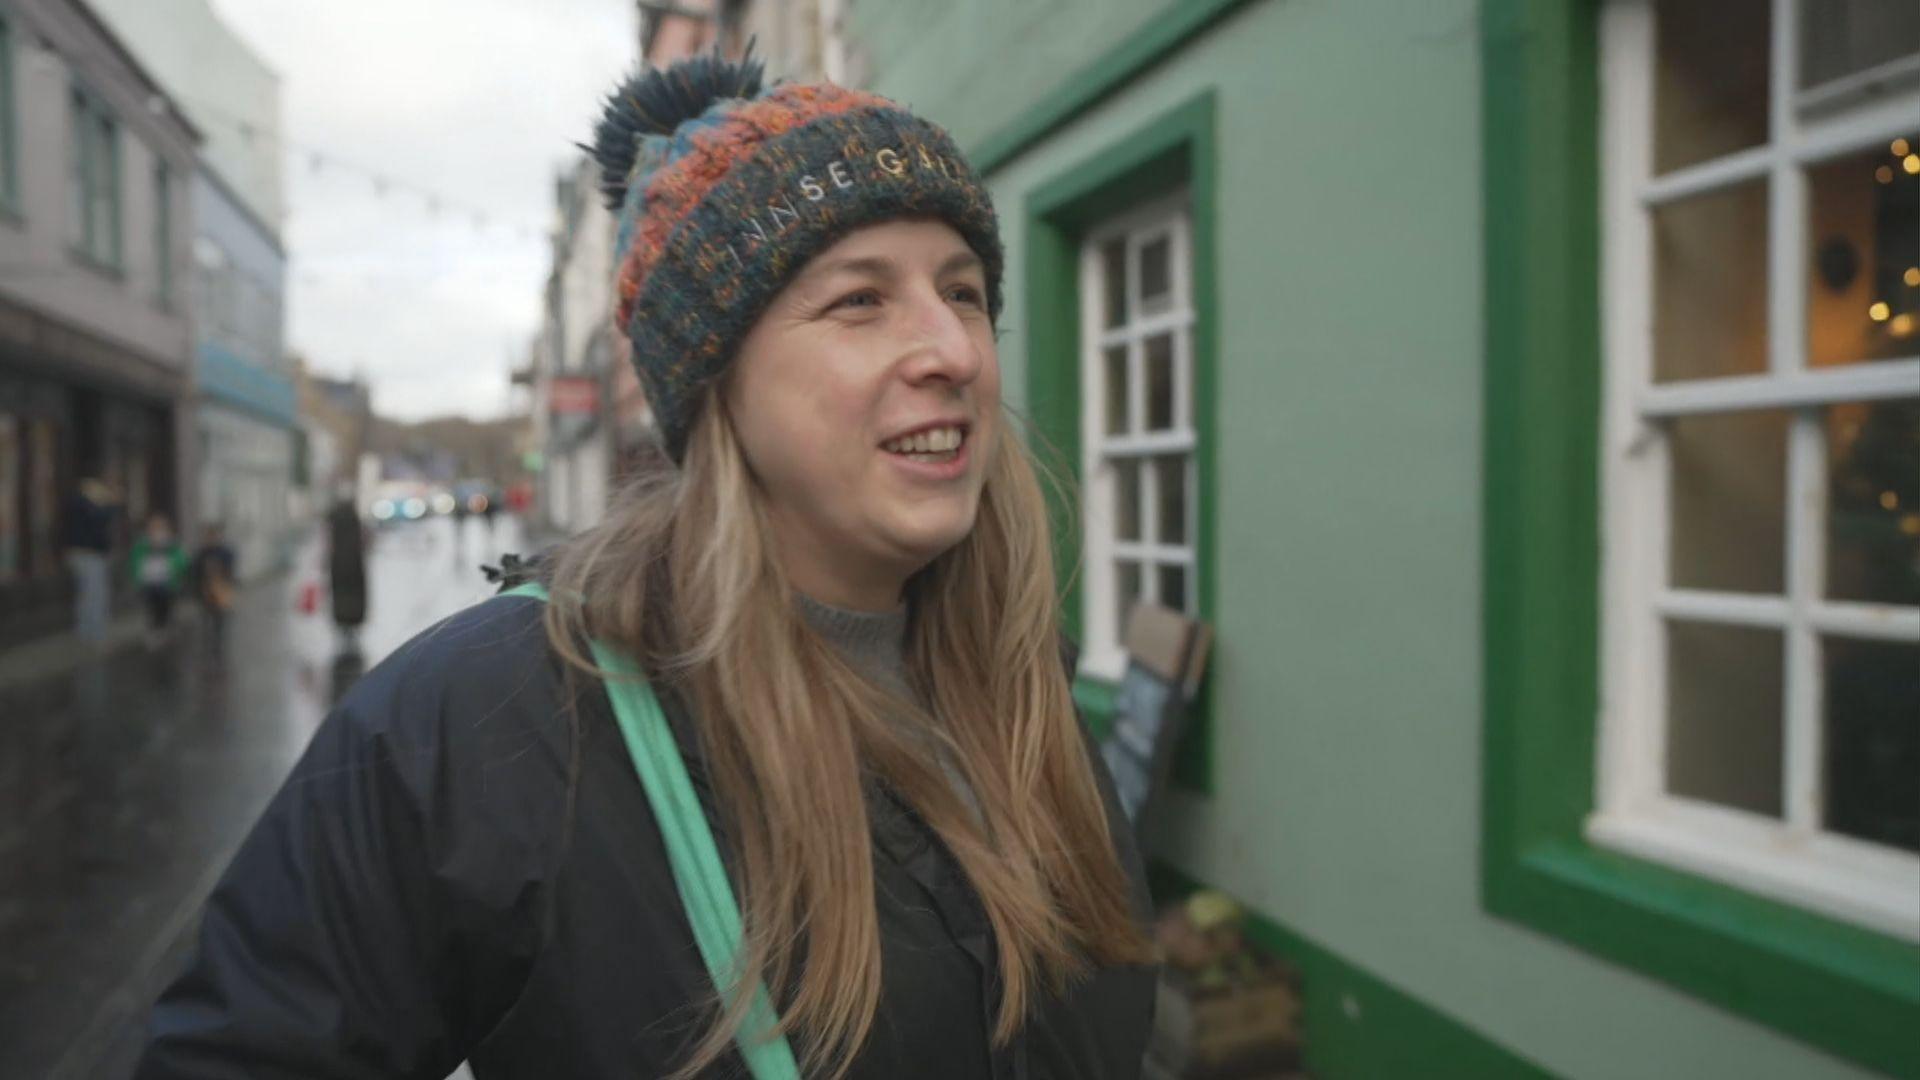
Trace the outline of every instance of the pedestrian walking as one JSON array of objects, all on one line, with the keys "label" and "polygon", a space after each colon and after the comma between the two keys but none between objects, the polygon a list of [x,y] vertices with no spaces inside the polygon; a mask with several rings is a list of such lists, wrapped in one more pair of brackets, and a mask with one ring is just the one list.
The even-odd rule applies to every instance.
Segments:
[{"label": "pedestrian walking", "polygon": [[218,655],[223,647],[226,620],[237,595],[236,556],[233,548],[225,541],[223,524],[215,522],[204,526],[202,542],[191,560],[189,576],[194,593],[207,621],[209,651]]},{"label": "pedestrian walking", "polygon": [[186,552],[174,535],[170,522],[165,515],[156,514],[149,517],[141,534],[131,545],[129,563],[131,577],[139,591],[147,616],[145,642],[150,651],[163,645],[171,625],[171,616],[175,601],[184,583],[188,567]]},{"label": "pedestrian walking", "polygon": [[141,1080],[220,1074],[441,1076],[466,1057],[476,1077],[1137,1078],[1155,996],[1141,861],[1073,709],[1047,513],[1031,455],[1003,412],[996,344],[1004,258],[988,193],[944,131],[881,98],[825,84],[761,87],[760,65],[714,56],[636,75],[612,95],[594,146],[620,225],[619,313],[664,449],[597,525],[540,561],[532,579],[427,631],[363,677],[328,720],[212,895],[196,959],[157,1004]]},{"label": "pedestrian walking", "polygon": [[328,515],[326,528],[329,590],[332,616],[340,638],[339,654],[343,656],[358,655],[357,633],[367,617],[368,585],[366,562],[367,535],[351,487],[342,486]]},{"label": "pedestrian walking", "polygon": [[64,542],[66,560],[74,579],[75,636],[89,646],[99,646],[106,639],[111,603],[111,574],[109,563],[114,544],[113,533],[118,500],[114,488],[98,478],[81,479],[68,505]]}]

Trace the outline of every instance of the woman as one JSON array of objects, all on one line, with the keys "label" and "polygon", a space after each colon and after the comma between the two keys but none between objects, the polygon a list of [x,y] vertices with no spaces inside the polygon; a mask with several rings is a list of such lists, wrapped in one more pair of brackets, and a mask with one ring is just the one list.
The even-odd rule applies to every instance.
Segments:
[{"label": "woman", "polygon": [[173,605],[185,576],[187,560],[184,550],[174,536],[169,520],[163,514],[149,516],[142,533],[130,547],[129,572],[140,593],[148,615],[145,644],[150,651],[163,645],[170,624]]},{"label": "woman", "polygon": [[[512,594],[453,617],[372,671],[331,718],[210,901],[198,959],[158,1005],[142,1076],[442,1075],[465,1055],[477,1077],[742,1076],[776,1046],[812,1077],[1137,1077],[1154,996],[1139,862],[1071,709],[1044,506],[1026,451],[1002,415],[995,338],[1002,254],[988,197],[943,132],[879,98],[827,86],[759,87],[759,67],[709,58],[638,76],[613,96],[595,148],[621,222],[620,311],[666,454],[595,529],[567,544],[541,571],[551,600]],[[658,700],[738,898],[740,963],[708,967],[668,849],[683,824],[657,816],[607,701],[632,689],[595,662],[615,655],[635,663]]]}]

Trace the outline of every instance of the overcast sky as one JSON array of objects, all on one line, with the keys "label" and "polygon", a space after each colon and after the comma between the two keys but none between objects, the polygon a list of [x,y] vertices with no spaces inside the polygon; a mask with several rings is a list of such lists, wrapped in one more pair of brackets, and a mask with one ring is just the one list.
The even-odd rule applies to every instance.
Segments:
[{"label": "overcast sky", "polygon": [[[547,261],[553,175],[588,137],[600,98],[632,63],[637,49],[633,0],[214,0],[215,9],[281,76],[286,159],[289,344],[322,372],[366,375],[380,413],[406,419],[441,415],[498,416],[508,406],[508,370],[520,362],[537,323]],[[390,174],[398,184],[437,191],[446,203],[436,216],[421,195],[391,187],[383,196],[362,172],[313,167],[308,148]],[[484,229],[473,220],[476,210],[492,219]]]}]

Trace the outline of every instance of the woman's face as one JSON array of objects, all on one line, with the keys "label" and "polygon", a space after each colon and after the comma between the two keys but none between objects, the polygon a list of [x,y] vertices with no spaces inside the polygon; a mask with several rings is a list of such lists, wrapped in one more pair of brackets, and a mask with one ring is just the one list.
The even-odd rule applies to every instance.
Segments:
[{"label": "woman's face", "polygon": [[798,588],[818,601],[879,610],[896,604],[905,579],[963,538],[972,527],[1000,419],[1000,379],[982,262],[956,231],[941,222],[897,221],[856,230],[813,258],[772,302],[741,347],[725,390],[726,403],[749,465],[762,487],[783,565]]}]

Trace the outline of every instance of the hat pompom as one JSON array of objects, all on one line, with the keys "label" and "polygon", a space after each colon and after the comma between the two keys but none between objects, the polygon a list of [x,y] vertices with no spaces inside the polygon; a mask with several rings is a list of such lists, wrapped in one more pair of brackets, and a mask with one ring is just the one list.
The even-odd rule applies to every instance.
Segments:
[{"label": "hat pompom", "polygon": [[670,136],[683,122],[702,116],[715,102],[727,99],[751,99],[759,94],[764,76],[764,63],[753,56],[751,43],[739,61],[726,60],[717,49],[708,55],[678,61],[665,68],[646,68],[627,78],[607,99],[590,151],[601,171],[601,189],[611,210],[619,211],[625,201],[642,139],[649,135]]}]

